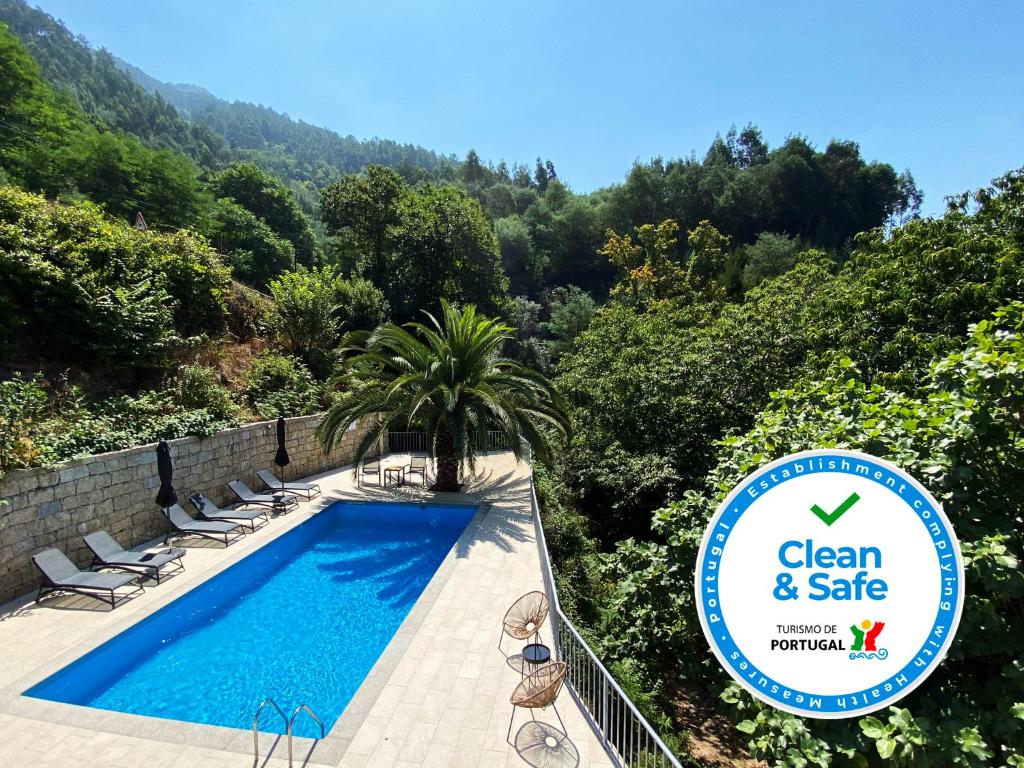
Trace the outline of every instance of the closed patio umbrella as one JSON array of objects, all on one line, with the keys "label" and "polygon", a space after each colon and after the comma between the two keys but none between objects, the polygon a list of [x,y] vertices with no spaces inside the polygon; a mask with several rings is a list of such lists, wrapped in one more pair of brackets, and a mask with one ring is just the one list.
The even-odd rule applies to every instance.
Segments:
[{"label": "closed patio umbrella", "polygon": [[[160,482],[160,487],[155,501],[161,508],[166,510],[178,502],[177,496],[172,484],[173,472],[173,464],[171,458],[169,446],[166,440],[160,439],[157,450],[157,465]],[[169,519],[168,520],[168,531],[165,544],[169,543],[172,531]]]},{"label": "closed patio umbrella", "polygon": [[279,417],[277,421],[277,441],[278,445],[276,454],[273,462],[282,469],[290,463],[290,459],[286,447],[286,426],[284,417]]},{"label": "closed patio umbrella", "polygon": [[178,502],[178,498],[172,484],[173,474],[173,465],[167,440],[161,440],[158,445],[157,452],[157,464],[160,486],[156,499],[158,506],[165,509],[170,507]]}]

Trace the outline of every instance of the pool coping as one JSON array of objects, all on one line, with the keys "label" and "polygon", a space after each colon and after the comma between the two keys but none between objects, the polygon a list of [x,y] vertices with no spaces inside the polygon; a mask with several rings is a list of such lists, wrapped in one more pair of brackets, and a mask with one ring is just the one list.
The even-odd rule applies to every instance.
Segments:
[{"label": "pool coping", "polygon": [[[396,503],[475,507],[476,511],[452,546],[333,726],[323,739],[293,737],[295,753],[303,763],[339,763],[455,568],[460,548],[470,541],[491,507],[490,502],[469,493],[451,494],[452,500],[444,498],[450,494],[437,493],[427,497],[397,496],[392,499],[366,498],[356,494],[325,495],[304,508],[309,514],[294,518],[258,546],[230,553],[220,562],[206,568],[192,584],[174,585],[174,578],[163,586],[171,586],[145,613],[124,617],[98,633],[95,640],[73,646],[0,689],[0,713],[47,722],[186,746],[203,747],[252,756],[253,740],[251,731],[227,727],[115,711],[24,696],[23,692],[142,621],[292,530],[335,503]],[[261,757],[266,758],[273,751],[275,757],[282,757],[286,741],[283,735],[261,731],[259,739]],[[161,541],[157,539],[143,546],[157,546]]]}]

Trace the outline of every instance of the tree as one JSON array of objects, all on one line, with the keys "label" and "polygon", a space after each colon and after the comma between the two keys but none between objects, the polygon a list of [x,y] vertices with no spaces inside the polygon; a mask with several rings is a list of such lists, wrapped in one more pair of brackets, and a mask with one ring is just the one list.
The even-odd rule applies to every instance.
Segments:
[{"label": "tree", "polygon": [[395,228],[397,251],[389,267],[386,279],[380,284],[398,318],[411,318],[422,309],[437,311],[441,298],[462,304],[474,304],[489,312],[498,312],[507,298],[507,279],[502,268],[496,239],[478,202],[459,188],[428,186],[409,195],[400,225]]},{"label": "tree", "polygon": [[622,296],[628,294],[634,304],[640,304],[663,300],[686,292],[689,287],[689,276],[673,259],[676,250],[678,225],[675,221],[666,220],[657,225],[646,225],[636,228],[637,240],[636,244],[630,235],[620,236],[612,230],[608,231],[606,244],[599,252],[619,268],[622,278],[620,284],[613,289],[612,294]]},{"label": "tree", "polygon": [[759,235],[756,243],[741,248],[742,258],[744,262],[742,280],[745,290],[754,287],[765,280],[782,274],[792,268],[796,261],[797,255],[802,248],[801,243],[797,240],[784,235],[766,232]]},{"label": "tree", "polygon": [[542,195],[546,191],[550,176],[547,168],[538,156],[536,160],[534,175],[534,181],[538,190]]},{"label": "tree", "polygon": [[463,179],[467,185],[475,184],[484,180],[486,176],[486,171],[482,166],[478,154],[474,149],[470,149],[462,166],[462,175]]},{"label": "tree", "polygon": [[688,232],[687,241],[691,249],[691,255],[687,270],[688,275],[706,283],[714,278],[721,272],[725,262],[725,250],[729,242],[729,238],[721,234],[710,221],[704,220],[699,223],[696,228]]},{"label": "tree", "polygon": [[366,258],[362,265],[363,272],[375,285],[385,286],[390,278],[388,260],[394,248],[397,226],[402,222],[403,214],[402,208],[411,191],[396,171],[381,166],[370,165],[364,174],[348,176],[323,190],[321,202],[321,216],[329,232],[336,235],[348,236],[355,251]]},{"label": "tree", "polygon": [[514,295],[536,295],[541,275],[535,256],[529,228],[520,216],[514,216],[498,219],[495,223],[495,232],[504,269],[510,280],[510,292]]},{"label": "tree", "polygon": [[294,249],[296,265],[311,266],[319,261],[318,249],[310,222],[298,207],[292,192],[279,181],[269,175],[254,163],[234,163],[217,176],[213,184],[214,191],[220,196],[230,198],[264,221],[277,236],[289,241]]},{"label": "tree", "polygon": [[553,289],[550,295],[550,321],[542,325],[544,329],[552,338],[547,345],[552,355],[556,360],[569,351],[575,339],[588,328],[597,309],[593,299],[588,293],[573,285]]},{"label": "tree", "polygon": [[337,281],[336,288],[337,313],[345,327],[351,330],[370,330],[385,322],[389,314],[390,307],[382,291],[365,278],[354,277]]},{"label": "tree", "polygon": [[217,200],[214,212],[211,237],[213,243],[226,257],[237,279],[257,288],[263,288],[275,277],[293,266],[295,259],[295,253],[291,242],[276,235],[263,219],[230,199]]},{"label": "tree", "polygon": [[271,282],[269,287],[275,301],[270,320],[275,328],[284,338],[289,351],[300,356],[314,373],[325,374],[330,370],[332,352],[338,341],[340,323],[336,317],[341,278],[333,267],[326,266],[310,270],[303,269],[283,274]]},{"label": "tree", "polygon": [[500,355],[512,329],[480,314],[471,305],[460,311],[443,300],[441,321],[428,314],[429,324],[411,323],[403,327],[388,323],[371,332],[355,332],[346,339],[353,354],[347,363],[349,389],[339,395],[316,430],[324,450],[333,449],[351,424],[362,423],[368,427],[356,448],[357,459],[362,460],[393,422],[407,422],[425,430],[428,449],[437,466],[436,491],[458,491],[459,471],[463,461],[474,467],[477,446],[484,445],[488,431],[500,431],[518,461],[529,449],[541,460],[550,455],[552,437],[565,434],[567,421],[561,396],[545,377]]}]

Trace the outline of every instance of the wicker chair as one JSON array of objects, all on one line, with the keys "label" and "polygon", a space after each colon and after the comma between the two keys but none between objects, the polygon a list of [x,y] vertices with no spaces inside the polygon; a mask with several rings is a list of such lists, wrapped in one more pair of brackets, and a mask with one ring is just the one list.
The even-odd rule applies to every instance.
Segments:
[{"label": "wicker chair", "polygon": [[547,618],[549,611],[549,604],[546,595],[538,590],[525,594],[513,604],[506,614],[503,620],[502,635],[499,639],[499,651],[500,649],[504,634],[518,640],[539,636],[539,630]]},{"label": "wicker chair", "polygon": [[565,727],[554,703],[564,683],[567,671],[567,666],[565,662],[552,662],[527,675],[517,686],[509,699],[513,707],[508,730],[507,741],[511,740],[511,733],[517,707],[532,709],[541,709],[552,706],[564,732]]}]

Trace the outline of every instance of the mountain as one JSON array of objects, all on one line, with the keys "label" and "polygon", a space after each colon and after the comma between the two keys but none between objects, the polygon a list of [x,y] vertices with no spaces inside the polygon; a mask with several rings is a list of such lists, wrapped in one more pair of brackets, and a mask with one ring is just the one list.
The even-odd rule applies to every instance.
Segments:
[{"label": "mountain", "polygon": [[62,22],[20,0],[0,0],[0,19],[27,47],[49,82],[75,99],[85,112],[111,128],[138,136],[149,147],[185,153],[203,167],[217,169],[237,159],[252,160],[293,185],[309,183],[319,187],[373,163],[394,167],[410,180],[450,175],[457,159],[414,145],[377,138],[362,140],[300,121],[261,105],[223,101],[199,86],[164,83],[106,51],[93,49],[83,37],[74,35]]},{"label": "mountain", "polygon": [[230,102],[218,98],[205,89],[194,85],[165,83],[154,78],[135,66],[115,59],[119,66],[139,85],[155,96],[175,106],[183,117],[206,127],[225,139],[231,147],[245,154],[260,153],[252,158],[287,180],[312,182],[319,187],[336,180],[340,175],[357,172],[370,164],[386,165],[402,171],[403,175],[417,177],[416,169],[429,175],[445,174],[459,162],[455,156],[445,156],[419,146],[377,138],[362,140],[292,118],[267,107],[246,102]]}]

